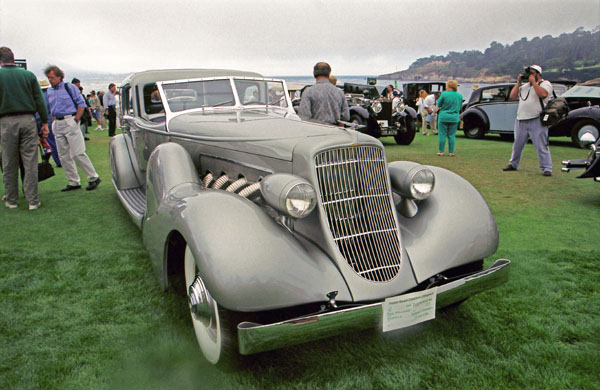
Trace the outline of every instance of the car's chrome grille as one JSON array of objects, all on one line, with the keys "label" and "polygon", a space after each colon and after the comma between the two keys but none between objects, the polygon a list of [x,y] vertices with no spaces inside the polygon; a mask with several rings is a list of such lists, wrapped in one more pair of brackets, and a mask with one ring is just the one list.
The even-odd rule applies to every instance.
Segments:
[{"label": "car's chrome grille", "polygon": [[355,272],[367,280],[378,282],[389,281],[399,273],[401,258],[401,249],[399,231],[392,211],[391,193],[388,183],[386,166],[383,150],[372,146],[361,146],[329,150],[319,153],[315,158],[319,195],[333,239],[342,255]]}]

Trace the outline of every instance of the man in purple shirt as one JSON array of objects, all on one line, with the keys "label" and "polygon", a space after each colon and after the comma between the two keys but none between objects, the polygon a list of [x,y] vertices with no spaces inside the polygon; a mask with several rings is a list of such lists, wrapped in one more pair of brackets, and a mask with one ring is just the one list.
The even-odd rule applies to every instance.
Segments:
[{"label": "man in purple shirt", "polygon": [[55,135],[59,156],[69,184],[60,191],[69,191],[81,188],[79,175],[77,171],[76,163],[88,176],[89,183],[85,190],[94,190],[101,181],[85,151],[85,142],[79,127],[79,122],[86,106],[83,98],[76,87],[71,84],[66,85],[63,81],[65,73],[55,65],[50,65],[44,71],[52,87],[48,91],[48,99],[53,120],[52,127]]}]

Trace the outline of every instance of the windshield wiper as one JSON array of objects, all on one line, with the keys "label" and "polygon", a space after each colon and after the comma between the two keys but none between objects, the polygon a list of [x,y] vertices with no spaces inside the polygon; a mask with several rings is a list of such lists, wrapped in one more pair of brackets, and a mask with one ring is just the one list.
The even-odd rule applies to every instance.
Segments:
[{"label": "windshield wiper", "polygon": [[285,96],[283,96],[278,100],[274,102],[268,103],[267,102],[267,106],[277,105],[278,104],[285,99]]},{"label": "windshield wiper", "polygon": [[225,101],[215,104],[213,104],[212,107],[216,107],[225,105],[226,104],[232,104],[233,102],[233,100],[227,100],[229,101]]}]

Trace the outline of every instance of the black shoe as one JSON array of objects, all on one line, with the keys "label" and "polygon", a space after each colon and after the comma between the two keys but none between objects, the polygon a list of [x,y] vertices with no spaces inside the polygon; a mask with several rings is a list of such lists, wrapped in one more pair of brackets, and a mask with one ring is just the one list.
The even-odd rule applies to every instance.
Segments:
[{"label": "black shoe", "polygon": [[86,190],[90,191],[93,190],[100,184],[101,180],[99,177],[94,181],[91,181],[86,188]]},{"label": "black shoe", "polygon": [[87,137],[84,137],[85,142],[86,141],[87,141],[91,140]]},{"label": "black shoe", "polygon": [[80,189],[82,187],[79,185],[70,185],[70,184],[68,185],[62,189],[61,190],[62,192],[74,190]]},{"label": "black shoe", "polygon": [[552,172],[550,171],[544,171],[543,174],[543,176],[552,176]]},{"label": "black shoe", "polygon": [[514,167],[510,164],[507,165],[501,170],[506,171],[515,171],[518,169]]}]

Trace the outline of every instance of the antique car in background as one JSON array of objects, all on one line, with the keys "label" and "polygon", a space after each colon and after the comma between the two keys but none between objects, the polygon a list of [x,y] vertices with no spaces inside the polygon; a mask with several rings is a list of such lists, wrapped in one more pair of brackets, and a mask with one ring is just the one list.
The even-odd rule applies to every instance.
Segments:
[{"label": "antique car in background", "polygon": [[[462,129],[467,138],[483,138],[486,133],[495,133],[506,139],[512,139],[519,100],[509,98],[510,92],[515,83],[491,85],[479,88],[473,91],[469,100],[464,106],[461,115]],[[590,132],[598,136],[600,127],[600,108],[596,105],[600,96],[600,88],[591,86],[585,87],[575,86],[567,90],[571,82],[553,81],[553,86],[557,95],[562,90],[566,90],[561,96],[566,99],[570,110],[567,117],[555,125],[549,128],[549,137],[570,137],[574,146],[581,147],[579,140],[581,135],[586,132]]]},{"label": "antique car in background", "polygon": [[600,137],[590,132],[586,132],[580,136],[580,144],[584,145],[589,145],[591,150],[587,158],[586,159],[568,160],[562,161],[562,165],[566,166],[561,171],[569,173],[573,169],[584,169],[583,173],[576,178],[593,178],[595,182],[600,182]]},{"label": "antique car in background", "polygon": [[439,81],[422,81],[420,82],[414,82],[402,83],[402,88],[405,104],[410,107],[416,111],[417,109],[416,105],[416,101],[419,96],[419,90],[425,90],[428,94],[437,93],[442,93],[445,89],[445,82]]},{"label": "antique car in background", "polygon": [[327,337],[345,332],[378,327],[385,332],[429,319],[422,309],[434,317],[436,308],[457,304],[475,294],[506,282],[510,262],[500,258],[484,270],[484,260],[495,252],[498,244],[498,228],[486,201],[472,185],[451,171],[408,161],[387,162],[383,145],[377,139],[353,130],[303,121],[294,113],[284,80],[267,79],[256,73],[227,70],[160,70],[131,74],[120,85],[123,134],[112,137],[109,150],[113,184],[120,201],[140,230],[162,288],[187,293],[192,322],[203,355],[214,365],[237,357]]},{"label": "antique car in background", "polygon": [[374,85],[369,85],[350,83],[344,83],[343,88],[348,104],[350,112],[350,121],[363,129],[361,131],[376,138],[388,136],[393,136],[397,144],[404,145],[408,145],[414,140],[416,129],[415,121],[417,116],[415,109],[405,106],[403,98],[396,106],[392,100],[381,98],[378,90]]}]

